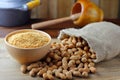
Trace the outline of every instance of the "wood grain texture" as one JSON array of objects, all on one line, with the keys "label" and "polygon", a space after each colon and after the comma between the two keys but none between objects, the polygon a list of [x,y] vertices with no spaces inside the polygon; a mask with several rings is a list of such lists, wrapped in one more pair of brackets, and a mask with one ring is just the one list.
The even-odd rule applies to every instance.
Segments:
[{"label": "wood grain texture", "polygon": [[100,0],[100,7],[103,9],[105,18],[117,18],[118,16],[119,2],[119,0]]},{"label": "wood grain texture", "polygon": [[40,6],[37,7],[33,9],[31,15],[32,15],[31,18],[47,18],[48,16],[48,0],[41,0],[41,2]]},{"label": "wood grain texture", "polygon": [[57,15],[58,18],[63,17],[69,16],[71,14],[71,10],[74,3],[74,1],[72,0],[66,1],[68,0],[57,0],[57,5],[58,3],[57,7],[58,17]]},{"label": "wood grain texture", "polygon": [[70,1],[66,0],[41,0],[41,5],[36,8],[32,10],[32,18],[55,18],[64,17],[70,15],[71,8],[73,4],[75,1],[76,0],[68,0]]},{"label": "wood grain texture", "polygon": [[[71,9],[71,8],[76,0],[41,0],[41,5],[36,8],[32,10],[32,18],[57,18],[64,17],[70,15]],[[90,0],[92,1],[96,4],[103,9],[105,16],[105,18],[117,18],[118,16],[119,2],[119,0]]]},{"label": "wood grain texture", "polygon": [[[5,47],[3,40],[3,38],[0,38],[0,80],[43,80],[43,78],[39,77],[31,77],[27,74],[23,74],[20,70],[20,64],[19,64],[10,56]],[[120,80],[120,56],[115,57],[114,59],[107,61],[101,62],[97,64],[96,63],[97,73],[93,74],[89,74],[91,75],[87,78],[74,77],[74,79],[72,80]],[[53,39],[53,41],[57,41],[59,40]],[[56,79],[54,80],[58,80],[60,79]]]},{"label": "wood grain texture", "polygon": [[48,6],[49,4],[48,9],[48,17],[51,18],[57,18],[58,11],[57,10],[57,0],[48,0],[49,2]]}]

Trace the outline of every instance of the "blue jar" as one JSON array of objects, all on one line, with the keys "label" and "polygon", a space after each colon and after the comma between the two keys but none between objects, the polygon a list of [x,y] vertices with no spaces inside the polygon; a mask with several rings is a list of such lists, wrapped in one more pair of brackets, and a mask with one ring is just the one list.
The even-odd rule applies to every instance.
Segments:
[{"label": "blue jar", "polygon": [[15,26],[20,26],[27,23],[28,21],[29,23],[31,13],[31,9],[39,5],[40,4],[40,0],[0,0],[0,26],[10,27]]}]

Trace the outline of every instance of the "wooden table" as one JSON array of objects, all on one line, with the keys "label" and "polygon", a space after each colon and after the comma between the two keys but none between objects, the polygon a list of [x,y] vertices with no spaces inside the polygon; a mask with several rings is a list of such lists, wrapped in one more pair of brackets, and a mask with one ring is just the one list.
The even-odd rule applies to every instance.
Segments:
[{"label": "wooden table", "polygon": [[[29,76],[27,75],[29,74],[22,74],[20,70],[20,64],[19,64],[12,58],[11,57],[7,51],[6,51],[3,39],[5,35],[12,31],[20,29],[26,29],[30,28],[30,24],[28,25],[27,25],[19,27],[5,28],[7,27],[0,27],[0,80],[44,80],[41,78],[37,77],[33,78]],[[96,74],[92,74],[87,78],[80,78],[78,77],[73,79],[76,80],[120,80],[120,56],[118,56],[113,59],[108,61],[101,62],[97,64],[96,63],[97,72]],[[56,25],[51,28],[43,29],[41,30],[48,32],[52,37],[56,38],[59,33],[60,30],[64,28],[73,27],[77,27],[71,22],[66,22],[59,25]],[[120,20],[118,19],[109,19],[106,21],[110,21],[119,25],[120,25]]]}]

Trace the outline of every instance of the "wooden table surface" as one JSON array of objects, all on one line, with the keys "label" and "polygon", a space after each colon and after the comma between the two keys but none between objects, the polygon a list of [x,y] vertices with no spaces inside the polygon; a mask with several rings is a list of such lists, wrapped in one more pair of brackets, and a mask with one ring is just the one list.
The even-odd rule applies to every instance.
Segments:
[{"label": "wooden table surface", "polygon": [[[44,80],[41,78],[37,77],[33,78],[29,76],[27,75],[29,74],[22,74],[20,70],[20,64],[18,63],[12,58],[11,57],[7,51],[5,47],[3,39],[5,35],[12,31],[20,29],[27,29],[32,28],[29,26],[32,24],[30,24],[28,25],[27,25],[19,27],[14,27],[10,28],[4,27],[0,27],[0,80]],[[92,74],[87,78],[80,78],[78,77],[73,79],[76,80],[120,80],[120,56],[118,56],[113,59],[108,61],[101,62],[96,64],[97,72],[96,74]],[[60,30],[67,27],[77,27],[71,22],[65,22],[67,23],[63,23],[59,25],[56,25],[50,28],[44,29],[41,30],[48,32],[51,36],[55,38],[59,33]],[[110,21],[119,25],[120,25],[120,20],[118,19],[110,19],[106,21]]]}]

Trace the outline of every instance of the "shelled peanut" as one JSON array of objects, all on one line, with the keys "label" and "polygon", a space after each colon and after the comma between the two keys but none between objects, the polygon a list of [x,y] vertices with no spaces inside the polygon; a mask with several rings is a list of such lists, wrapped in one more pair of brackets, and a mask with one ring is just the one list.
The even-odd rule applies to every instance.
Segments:
[{"label": "shelled peanut", "polygon": [[95,63],[94,64],[93,59],[96,59],[96,55],[92,49],[90,49],[90,48],[86,41],[80,37],[68,36],[66,36],[61,39],[60,43],[56,42],[54,42],[51,44],[51,48],[48,54],[43,60],[32,63],[28,65],[23,65],[21,66],[21,70],[23,73],[28,72],[30,76],[38,76],[42,77],[46,80],[54,80],[55,78],[56,77],[62,79],[73,79],[73,76],[82,77],[88,77],[89,75],[89,73],[94,73],[96,72]]}]

